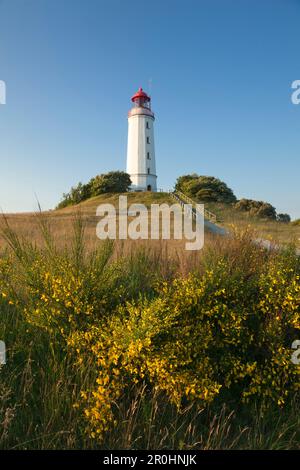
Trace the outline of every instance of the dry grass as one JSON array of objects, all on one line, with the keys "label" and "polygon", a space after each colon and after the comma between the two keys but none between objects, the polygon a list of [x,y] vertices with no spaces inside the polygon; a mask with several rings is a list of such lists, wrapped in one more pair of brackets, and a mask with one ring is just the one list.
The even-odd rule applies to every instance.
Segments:
[{"label": "dry grass", "polygon": [[[74,220],[80,213],[85,225],[85,245],[88,250],[93,250],[100,243],[96,236],[96,226],[100,218],[96,216],[96,208],[101,204],[106,203],[113,204],[117,209],[119,194],[107,194],[92,198],[80,204],[59,210],[43,212],[43,219],[49,224],[56,246],[63,248],[68,246],[73,235]],[[249,217],[245,214],[233,209],[230,205],[209,203],[207,208],[217,214],[219,224],[232,230],[232,225],[243,231],[251,232],[254,238],[263,238],[272,241],[276,244],[284,244],[293,243],[300,249],[300,226],[271,221],[261,220],[254,217]],[[5,217],[11,228],[17,232],[19,236],[34,242],[39,246],[44,243],[40,228],[40,214],[30,213],[22,213],[18,214],[6,214]],[[143,204],[148,208],[154,203],[163,203],[174,204],[173,200],[168,193],[127,193],[128,204],[137,203]],[[124,250],[133,245],[151,245],[155,249],[162,249],[172,254],[184,250],[184,241],[171,240],[167,242],[161,241],[139,241],[119,243]],[[206,233],[206,244],[218,243],[218,237]],[[0,252],[6,245],[5,240],[0,236]],[[3,217],[0,221],[0,230],[5,225]]]},{"label": "dry grass", "polygon": [[[80,204],[62,209],[53,211],[46,211],[42,213],[43,218],[48,224],[55,242],[57,246],[62,248],[69,245],[73,235],[74,220],[80,215],[84,221],[85,227],[85,244],[88,249],[93,249],[100,243],[96,236],[96,226],[100,219],[96,214],[96,208],[101,204],[112,204],[117,208],[119,195],[113,195],[107,194],[92,198]],[[7,222],[13,230],[20,236],[33,242],[40,246],[44,243],[40,227],[41,213],[18,213],[16,214],[5,214],[5,217],[0,218],[0,232]],[[127,193],[128,204],[139,203],[145,204],[147,208],[153,203],[160,203],[165,202],[173,204],[174,202],[167,193]],[[4,238],[0,235],[0,252],[6,245]]]},{"label": "dry grass", "polygon": [[263,220],[256,217],[250,216],[246,213],[234,209],[230,204],[218,203],[208,203],[206,208],[215,213],[220,224],[230,229],[233,224],[243,230],[247,228],[255,232],[257,238],[261,238],[269,240],[277,244],[294,244],[300,249],[300,225],[288,224],[270,220]]}]

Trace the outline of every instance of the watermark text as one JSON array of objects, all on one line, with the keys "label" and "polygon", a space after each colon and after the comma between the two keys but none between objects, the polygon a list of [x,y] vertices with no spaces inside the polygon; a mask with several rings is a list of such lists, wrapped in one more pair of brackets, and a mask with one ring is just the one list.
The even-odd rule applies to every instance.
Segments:
[{"label": "watermark text", "polygon": [[5,105],[6,103],[6,83],[2,80],[0,80],[0,105]]},{"label": "watermark text", "polygon": [[2,365],[6,364],[6,346],[4,341],[0,340],[0,365]]},{"label": "watermark text", "polygon": [[291,96],[291,100],[294,105],[299,105],[300,103],[300,80],[296,80],[292,82],[291,88],[294,90]]},{"label": "watermark text", "polygon": [[97,237],[102,240],[107,239],[118,239],[123,240],[128,238],[133,240],[142,239],[147,239],[156,240],[160,239],[169,240],[172,238],[176,240],[186,239],[185,250],[199,250],[203,248],[204,244],[204,204],[197,204],[193,208],[191,204],[180,205],[176,203],[169,205],[165,203],[161,204],[151,204],[150,210],[143,204],[131,204],[128,208],[127,201],[127,196],[119,196],[119,203],[118,210],[113,204],[102,204],[97,207],[96,216],[102,217],[98,223],[96,229]]}]

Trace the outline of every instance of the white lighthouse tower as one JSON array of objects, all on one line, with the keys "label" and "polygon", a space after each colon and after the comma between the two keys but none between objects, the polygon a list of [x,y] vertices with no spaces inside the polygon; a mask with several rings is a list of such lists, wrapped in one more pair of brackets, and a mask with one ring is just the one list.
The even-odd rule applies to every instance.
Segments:
[{"label": "white lighthouse tower", "polygon": [[127,159],[127,172],[130,176],[132,182],[131,189],[137,191],[155,191],[157,190],[154,142],[154,114],[151,110],[151,99],[140,87],[137,93],[130,99],[134,104],[128,115],[128,136]]}]

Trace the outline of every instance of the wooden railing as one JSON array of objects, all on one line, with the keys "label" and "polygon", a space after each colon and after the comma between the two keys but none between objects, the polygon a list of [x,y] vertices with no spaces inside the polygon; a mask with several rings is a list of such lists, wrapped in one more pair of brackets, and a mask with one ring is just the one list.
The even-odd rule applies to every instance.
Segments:
[{"label": "wooden railing", "polygon": [[[191,204],[193,211],[194,212],[196,208],[196,202],[188,196],[181,192],[182,191],[174,190],[165,190],[161,188],[160,188],[156,190],[158,191],[156,192],[165,192],[170,194],[170,196],[177,200],[179,203],[183,205],[185,203]],[[204,208],[204,218],[208,220],[213,223],[217,223],[217,217],[215,214]],[[129,188],[128,192],[129,191],[135,192],[137,190]]]},{"label": "wooden railing", "polygon": [[[188,203],[192,205],[193,209],[196,209],[196,202],[188,196],[181,192],[181,191],[176,190],[174,191],[170,191],[170,195],[174,195],[172,196],[177,200],[181,201],[184,203]],[[204,208],[204,217],[210,221],[210,222],[215,223],[217,222],[217,216],[211,212]]]}]

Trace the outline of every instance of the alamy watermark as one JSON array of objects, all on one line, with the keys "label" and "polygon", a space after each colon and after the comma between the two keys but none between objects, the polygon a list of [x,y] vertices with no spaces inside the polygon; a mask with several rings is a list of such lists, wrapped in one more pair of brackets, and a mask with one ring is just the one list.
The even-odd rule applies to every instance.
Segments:
[{"label": "alamy watermark", "polygon": [[294,340],[292,344],[292,349],[296,350],[292,353],[291,357],[291,360],[293,364],[298,365],[300,364],[300,340]]},{"label": "alamy watermark", "polygon": [[6,83],[2,80],[0,80],[0,105],[5,105],[6,103]]},{"label": "alamy watermark", "polygon": [[96,229],[97,237],[102,240],[107,239],[117,239],[124,240],[128,238],[133,240],[142,239],[147,239],[156,240],[160,239],[169,240],[172,238],[176,240],[188,240],[185,244],[185,250],[199,250],[203,248],[204,244],[204,204],[196,204],[194,209],[191,204],[182,204],[176,203],[169,205],[165,203],[161,204],[151,204],[150,210],[143,204],[134,203],[128,207],[127,200],[127,196],[119,196],[119,205],[117,210],[113,204],[102,204],[97,207],[96,215],[103,218],[98,222]]},{"label": "alamy watermark", "polygon": [[291,100],[294,105],[299,105],[300,103],[300,80],[296,80],[292,82],[291,88],[295,91],[293,91],[291,96]]},{"label": "alamy watermark", "polygon": [[6,346],[4,341],[0,340],[0,365],[2,365],[6,364]]}]

